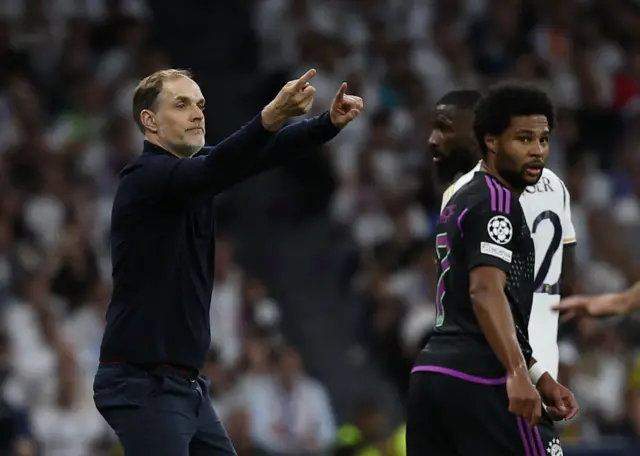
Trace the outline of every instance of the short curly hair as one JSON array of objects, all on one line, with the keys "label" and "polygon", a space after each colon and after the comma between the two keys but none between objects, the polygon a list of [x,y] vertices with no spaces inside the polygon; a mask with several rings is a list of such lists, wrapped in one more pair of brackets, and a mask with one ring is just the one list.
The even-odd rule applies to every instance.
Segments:
[{"label": "short curly hair", "polygon": [[551,131],[555,125],[555,114],[552,101],[546,93],[533,85],[518,81],[505,81],[491,86],[487,92],[478,102],[475,109],[475,117],[473,127],[475,136],[483,156],[486,156],[487,150],[485,139],[486,135],[499,135],[509,128],[512,117],[538,115],[544,115],[547,119]]}]

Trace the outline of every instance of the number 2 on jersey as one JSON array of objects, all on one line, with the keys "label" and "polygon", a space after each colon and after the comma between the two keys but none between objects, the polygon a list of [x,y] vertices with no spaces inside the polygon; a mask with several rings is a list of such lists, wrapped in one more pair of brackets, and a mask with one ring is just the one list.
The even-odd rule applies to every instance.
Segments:
[{"label": "number 2 on jersey", "polygon": [[439,267],[439,275],[437,284],[436,307],[436,317],[435,326],[438,327],[444,323],[445,313],[443,303],[443,299],[446,293],[444,278],[446,274],[450,269],[450,264],[448,259],[450,252],[450,246],[446,233],[436,235],[436,251]]},{"label": "number 2 on jersey", "polygon": [[553,235],[534,281],[534,288],[537,289],[543,284],[548,273],[554,256],[560,246],[562,238],[562,227],[560,217],[554,211],[542,211],[536,218],[533,223],[532,229],[532,233],[535,234],[541,222],[545,220],[549,220],[553,227]]}]

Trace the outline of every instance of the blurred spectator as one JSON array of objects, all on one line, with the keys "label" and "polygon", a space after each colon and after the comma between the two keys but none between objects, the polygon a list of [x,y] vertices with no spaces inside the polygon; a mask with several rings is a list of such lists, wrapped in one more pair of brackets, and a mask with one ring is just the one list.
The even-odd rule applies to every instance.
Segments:
[{"label": "blurred spectator", "polygon": [[231,373],[221,361],[219,355],[214,351],[209,351],[205,365],[202,372],[207,378],[210,383],[207,393],[218,416],[221,420],[225,421],[229,412],[237,405],[232,401],[235,399],[231,393],[231,389],[233,384]]},{"label": "blurred spectator", "polygon": [[226,429],[235,447],[238,456],[267,456],[269,454],[257,448],[252,440],[250,432],[250,415],[242,408],[237,408],[231,411],[225,422]]},{"label": "blurred spectator", "polygon": [[291,347],[283,347],[279,352],[277,366],[273,375],[256,383],[247,398],[250,416],[253,439],[256,445],[270,454],[285,454],[308,455],[324,454],[334,443],[336,428],[333,414],[328,395],[322,386],[304,373],[299,353]]},{"label": "blurred spectator", "polygon": [[0,454],[23,456],[36,456],[37,452],[37,446],[33,436],[30,413],[23,407],[18,406],[6,397],[5,388],[7,379],[11,376],[10,347],[10,342],[6,334],[2,333],[0,336],[0,386],[2,393],[0,400]]},{"label": "blurred spectator", "polygon": [[235,262],[234,253],[234,246],[232,240],[221,236],[216,242],[215,271],[214,287],[211,300],[211,318],[212,347],[219,350],[221,358],[227,367],[232,367],[238,360],[241,353],[241,319],[242,307],[241,300],[243,273]]},{"label": "blurred spectator", "polygon": [[250,334],[257,332],[266,336],[271,346],[277,346],[281,340],[280,325],[281,321],[280,310],[277,302],[268,297],[268,291],[265,283],[256,277],[245,277],[243,288],[243,334],[245,337]]},{"label": "blurred spectator", "polygon": [[[356,336],[362,364],[372,368],[404,397],[411,365],[433,323],[436,282],[432,234],[440,205],[427,146],[430,104],[451,89],[482,89],[494,81],[515,76],[546,88],[558,107],[558,129],[553,133],[550,166],[566,181],[578,240],[579,292],[612,292],[640,279],[640,154],[640,47],[640,7],[630,0],[553,1],[537,0],[262,0],[255,2],[191,2],[177,7],[168,1],[120,0],[69,1],[9,0],[0,2],[0,313],[9,343],[3,392],[0,445],[13,445],[19,455],[32,455],[37,442],[45,454],[104,456],[114,439],[93,421],[91,388],[110,291],[109,225],[112,199],[121,169],[140,152],[142,138],[131,118],[131,93],[140,78],[158,69],[176,65],[196,68],[207,97],[225,105],[206,111],[211,127],[252,113],[285,82],[311,66],[317,68],[315,111],[325,110],[341,81],[366,100],[366,109],[360,119],[322,151],[282,171],[286,184],[224,197],[231,217],[270,191],[267,225],[228,230],[216,243],[215,283],[211,306],[212,351],[204,371],[212,381],[209,394],[242,456],[287,452],[330,453],[335,433],[333,410],[323,386],[304,373],[297,353],[286,347],[275,365],[272,354],[310,318],[336,318],[316,326],[330,329],[349,346]],[[639,436],[637,354],[638,319],[621,322],[583,320],[561,328],[561,374],[582,404],[576,421],[561,424],[565,442],[597,444],[606,449]],[[291,228],[332,225],[346,258],[334,258],[332,241],[317,240],[329,270],[351,264],[348,287],[317,313],[302,308],[292,292],[278,284],[277,272],[261,267],[262,249],[271,257],[273,246],[256,233],[276,232],[283,223]],[[367,455],[403,453],[391,443],[394,427],[375,406],[353,423],[358,443],[345,448]],[[343,376],[340,362],[332,362],[319,380]],[[301,287],[312,295],[322,278],[311,275]],[[220,44],[219,36],[240,37],[242,25],[256,33]],[[304,364],[315,367],[319,354],[307,349]],[[257,71],[248,63],[254,46],[259,50]],[[286,242],[277,246],[294,251],[301,246]],[[337,317],[330,316],[332,308],[347,309]],[[352,396],[332,389],[336,398]]]},{"label": "blurred spectator", "polygon": [[372,399],[360,403],[357,408],[354,424],[344,424],[339,431],[338,446],[334,452],[334,456],[402,456],[406,454],[405,437],[405,425],[394,428],[389,416]]},{"label": "blurred spectator", "polygon": [[35,408],[34,419],[34,426],[39,437],[43,448],[42,454],[46,456],[88,456],[93,454],[94,448],[108,428],[106,424],[93,405],[83,400],[82,395],[86,386],[79,382],[80,376],[77,370],[77,362],[73,348],[62,341],[57,348],[58,375],[55,396],[52,403]]}]

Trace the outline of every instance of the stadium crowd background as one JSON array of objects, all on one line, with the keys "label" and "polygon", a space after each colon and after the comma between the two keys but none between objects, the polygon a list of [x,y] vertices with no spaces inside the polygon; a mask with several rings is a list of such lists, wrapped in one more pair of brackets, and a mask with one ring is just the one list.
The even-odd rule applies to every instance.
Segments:
[{"label": "stadium crowd background", "polygon": [[[540,83],[557,103],[560,123],[553,137],[551,167],[564,178],[572,196],[581,292],[617,290],[640,279],[640,23],[640,3],[630,0],[237,0],[233,2],[153,0],[3,0],[0,4],[0,340],[0,455],[87,456],[117,454],[117,445],[92,404],[91,387],[110,289],[108,219],[119,170],[140,151],[141,138],[130,117],[131,92],[140,78],[162,67],[193,68],[207,98],[208,143],[214,143],[256,114],[286,81],[310,67],[318,68],[316,109],[325,110],[342,80],[366,101],[366,113],[320,153],[239,186],[220,198],[216,280],[212,301],[213,345],[205,372],[212,379],[211,397],[241,455],[317,455],[402,456],[402,405],[410,364],[434,318],[434,269],[431,235],[439,205],[427,145],[430,106],[451,88],[479,88],[509,76]],[[561,378],[575,393],[582,407],[577,420],[561,427],[568,455],[636,455],[640,449],[640,321],[630,318],[601,320],[583,319],[561,327]]]}]

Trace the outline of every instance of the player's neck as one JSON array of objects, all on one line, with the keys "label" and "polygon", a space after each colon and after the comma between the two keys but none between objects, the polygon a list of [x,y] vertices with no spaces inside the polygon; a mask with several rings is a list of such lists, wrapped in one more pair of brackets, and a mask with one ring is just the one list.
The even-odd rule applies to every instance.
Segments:
[{"label": "player's neck", "polygon": [[484,172],[490,175],[500,182],[503,186],[507,188],[518,198],[523,192],[524,188],[515,187],[507,181],[499,174],[495,168],[486,162],[487,161],[482,160],[481,169]]}]

